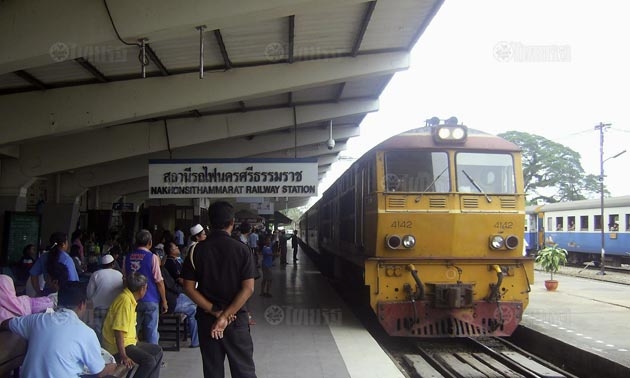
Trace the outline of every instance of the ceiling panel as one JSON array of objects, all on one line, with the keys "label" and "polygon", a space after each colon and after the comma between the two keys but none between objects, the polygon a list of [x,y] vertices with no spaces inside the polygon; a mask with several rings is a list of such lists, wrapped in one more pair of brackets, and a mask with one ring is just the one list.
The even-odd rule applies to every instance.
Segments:
[{"label": "ceiling panel", "polygon": [[391,3],[381,1],[377,2],[360,48],[360,52],[388,49],[407,49],[417,35],[418,31],[424,20],[430,13],[438,1],[416,0],[396,0],[396,6],[391,6]]},{"label": "ceiling panel", "polygon": [[289,18],[280,18],[251,25],[235,27],[228,27],[220,30],[224,42],[231,62],[235,64],[240,64],[258,62],[273,62],[287,58],[289,33]]},{"label": "ceiling panel", "polygon": [[0,89],[17,88],[26,88],[31,86],[31,84],[27,82],[13,73],[6,74],[0,75]]},{"label": "ceiling panel", "polygon": [[93,80],[94,76],[83,68],[74,59],[44,66],[29,69],[27,72],[37,79],[46,84],[71,82],[76,81],[86,81]]},{"label": "ceiling panel", "polygon": [[320,87],[311,88],[293,92],[293,102],[296,103],[314,102],[323,101],[332,101],[336,99],[337,94],[339,90],[339,85],[328,85]]},{"label": "ceiling panel", "polygon": [[326,8],[319,11],[303,15],[297,14],[295,18],[295,40],[294,55],[296,60],[301,60],[317,58],[332,58],[349,53],[352,49],[365,12],[366,3]]},{"label": "ceiling panel", "polygon": [[287,93],[269,96],[261,98],[252,99],[245,101],[245,107],[248,108],[262,107],[273,106],[286,106],[288,103],[289,97]]},{"label": "ceiling panel", "polygon": [[387,76],[382,76],[360,79],[362,80],[355,80],[346,82],[341,99],[348,99],[360,97],[365,97],[378,96],[380,92],[390,79],[392,75],[385,75]]}]

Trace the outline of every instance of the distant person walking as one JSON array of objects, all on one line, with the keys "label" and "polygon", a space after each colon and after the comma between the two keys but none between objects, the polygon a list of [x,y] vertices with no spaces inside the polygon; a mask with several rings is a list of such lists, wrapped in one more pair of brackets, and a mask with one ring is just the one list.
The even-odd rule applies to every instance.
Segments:
[{"label": "distant person walking", "polygon": [[295,230],[294,230],[291,237],[291,244],[293,252],[293,263],[295,264],[298,260],[297,256],[299,248],[297,233],[299,231]]},{"label": "distant person walking", "polygon": [[234,227],[234,208],[230,203],[223,201],[216,201],[208,209],[212,232],[206,240],[197,244],[185,260],[182,274],[185,292],[198,306],[197,313],[200,347],[205,378],[225,378],[224,363],[227,354],[232,378],[256,378],[253,356],[253,346],[245,303],[254,292],[255,263],[247,246],[230,236]]},{"label": "distant person walking", "polygon": [[261,296],[266,297],[272,297],[271,290],[272,277],[272,273],[271,269],[273,265],[273,261],[274,255],[271,246],[271,237],[266,235],[263,239],[262,258],[262,271]]}]

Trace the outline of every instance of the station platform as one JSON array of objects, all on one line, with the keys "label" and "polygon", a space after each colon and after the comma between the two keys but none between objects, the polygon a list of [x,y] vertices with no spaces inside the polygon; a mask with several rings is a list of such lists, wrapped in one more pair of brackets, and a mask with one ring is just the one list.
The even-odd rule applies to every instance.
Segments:
[{"label": "station platform", "polygon": [[591,269],[587,271],[577,268],[561,267],[561,274],[554,274],[554,279],[559,281],[558,289],[552,292],[545,290],[544,281],[549,278],[549,274],[541,271],[535,271],[535,279],[530,296],[530,302],[525,311],[521,325],[580,349],[597,355],[624,366],[630,367],[630,329],[627,325],[630,321],[630,275],[619,273],[608,273],[604,276],[597,276],[597,269]]},{"label": "station platform", "polygon": [[[254,358],[258,377],[291,378],[297,377],[310,378],[396,378],[404,376],[392,360],[375,341],[301,249],[296,263],[281,267],[277,259],[273,268],[272,298],[260,296],[260,280],[256,280],[255,292],[248,302],[256,324],[250,327],[254,344]],[[195,378],[203,377],[200,349],[191,349],[185,341],[179,352],[165,352],[164,359],[167,365],[161,369],[161,377]],[[226,377],[231,377],[226,362]],[[292,256],[291,247],[287,256]]]}]

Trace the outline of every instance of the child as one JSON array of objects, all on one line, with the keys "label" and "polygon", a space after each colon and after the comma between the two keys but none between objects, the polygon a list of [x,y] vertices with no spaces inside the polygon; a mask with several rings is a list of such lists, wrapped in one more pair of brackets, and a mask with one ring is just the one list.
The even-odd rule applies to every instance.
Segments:
[{"label": "child", "polygon": [[272,274],[271,269],[273,262],[273,252],[271,246],[271,238],[268,236],[266,236],[263,241],[262,256],[262,273],[261,296],[268,297],[272,297],[270,292],[272,279]]}]

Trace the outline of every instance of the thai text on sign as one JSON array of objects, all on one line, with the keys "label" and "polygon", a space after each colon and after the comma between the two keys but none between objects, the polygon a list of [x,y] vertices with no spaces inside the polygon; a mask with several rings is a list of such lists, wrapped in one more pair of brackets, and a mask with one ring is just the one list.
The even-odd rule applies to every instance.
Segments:
[{"label": "thai text on sign", "polygon": [[149,198],[184,198],[217,197],[302,197],[317,196],[318,176],[318,165],[316,159],[254,159],[250,160],[236,159],[218,159],[206,160],[200,159],[188,160],[184,159],[166,160],[149,160]]}]

